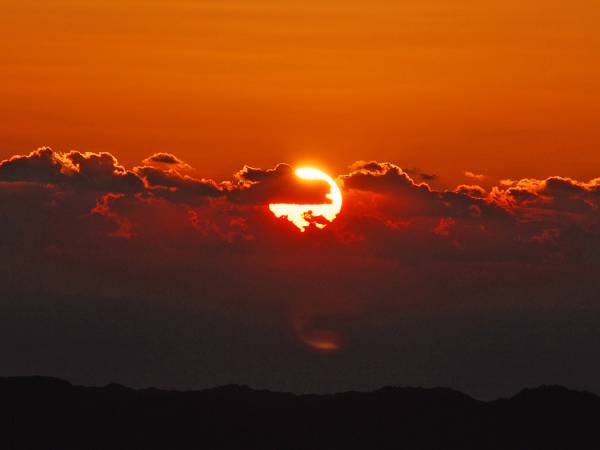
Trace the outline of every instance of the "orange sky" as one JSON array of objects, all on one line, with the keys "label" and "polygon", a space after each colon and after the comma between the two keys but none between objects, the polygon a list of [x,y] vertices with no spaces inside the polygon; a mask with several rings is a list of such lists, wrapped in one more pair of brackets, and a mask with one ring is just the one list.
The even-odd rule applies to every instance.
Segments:
[{"label": "orange sky", "polygon": [[594,0],[550,1],[409,0],[401,2],[377,0],[145,1],[2,0],[0,8],[0,159],[47,144],[58,150],[110,151],[130,165],[157,151],[171,151],[198,169],[201,175],[223,179],[246,163],[270,168],[277,162],[316,162],[335,174],[357,159],[388,160],[442,175],[439,183],[465,181],[462,172],[468,170],[497,178],[542,177],[557,174],[585,179],[597,176],[600,170],[600,3]]}]

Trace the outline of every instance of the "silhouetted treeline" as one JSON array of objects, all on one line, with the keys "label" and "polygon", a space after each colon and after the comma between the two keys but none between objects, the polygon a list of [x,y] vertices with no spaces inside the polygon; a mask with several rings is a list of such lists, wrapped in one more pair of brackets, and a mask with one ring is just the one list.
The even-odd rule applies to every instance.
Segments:
[{"label": "silhouetted treeline", "polygon": [[233,385],[200,391],[181,392],[152,389],[135,390],[114,384],[99,388],[75,386],[59,379],[36,377],[0,378],[0,448],[8,450],[26,448],[53,449],[238,449],[242,450],[409,449],[565,449],[600,448],[600,398],[590,393],[570,390],[556,386],[546,386],[522,391],[510,399],[482,402],[456,391],[442,388],[427,389],[386,387],[370,393],[351,392],[329,395],[299,395],[254,390],[247,387]]}]

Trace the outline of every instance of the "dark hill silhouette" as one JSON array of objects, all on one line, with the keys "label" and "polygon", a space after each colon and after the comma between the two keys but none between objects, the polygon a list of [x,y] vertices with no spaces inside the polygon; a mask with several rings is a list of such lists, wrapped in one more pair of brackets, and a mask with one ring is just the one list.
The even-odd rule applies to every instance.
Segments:
[{"label": "dark hill silhouette", "polygon": [[347,392],[330,395],[300,395],[251,389],[245,386],[231,385],[199,391],[171,391],[156,389],[133,389],[117,384],[100,387],[81,387],[58,379],[41,377],[0,378],[0,447],[4,449],[38,448],[43,449],[241,449],[245,450],[414,449],[600,449],[599,427],[600,398],[590,393],[553,386],[526,389],[509,399],[483,402],[451,389],[386,387],[372,392]]}]

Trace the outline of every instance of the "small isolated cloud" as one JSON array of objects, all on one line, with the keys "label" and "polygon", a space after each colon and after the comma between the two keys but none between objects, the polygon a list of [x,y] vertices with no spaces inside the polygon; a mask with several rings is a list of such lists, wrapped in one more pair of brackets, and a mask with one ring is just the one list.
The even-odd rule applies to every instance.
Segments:
[{"label": "small isolated cloud", "polygon": [[411,168],[403,168],[404,172],[410,175],[414,179],[419,179],[425,182],[432,182],[438,179],[440,177],[436,174],[426,172],[421,169],[416,167]]},{"label": "small isolated cloud", "polygon": [[471,171],[465,170],[463,173],[465,177],[475,180],[480,181],[485,180],[487,177],[485,175],[481,174],[477,174]]},{"label": "small isolated cloud", "polygon": [[189,165],[174,155],[170,153],[158,152],[143,160],[142,163],[148,166],[160,165],[175,166],[178,168],[191,169]]}]

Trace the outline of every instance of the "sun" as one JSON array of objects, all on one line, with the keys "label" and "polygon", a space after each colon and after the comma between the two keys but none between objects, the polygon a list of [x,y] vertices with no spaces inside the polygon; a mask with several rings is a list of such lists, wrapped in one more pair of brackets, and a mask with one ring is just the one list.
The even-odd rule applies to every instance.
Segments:
[{"label": "sun", "polygon": [[327,174],[316,168],[303,167],[296,169],[295,174],[298,177],[305,180],[322,180],[329,184],[330,190],[326,197],[332,202],[319,204],[291,204],[283,203],[269,204],[270,211],[278,218],[285,217],[303,232],[304,232],[311,222],[321,229],[328,225],[325,222],[309,220],[313,218],[322,217],[328,222],[332,222],[341,210],[342,204],[342,196],[341,191],[335,181]]}]

